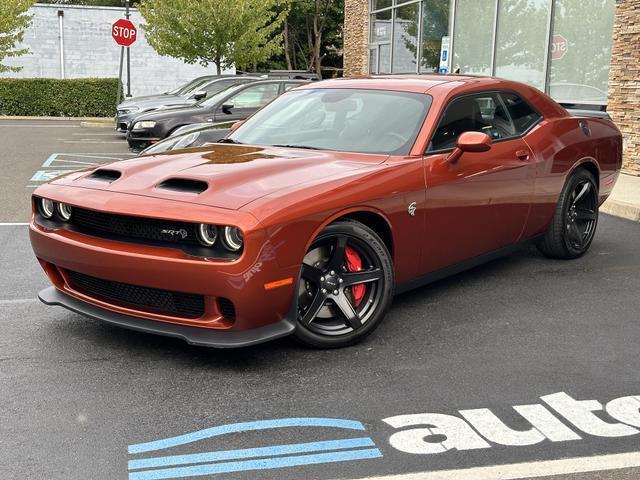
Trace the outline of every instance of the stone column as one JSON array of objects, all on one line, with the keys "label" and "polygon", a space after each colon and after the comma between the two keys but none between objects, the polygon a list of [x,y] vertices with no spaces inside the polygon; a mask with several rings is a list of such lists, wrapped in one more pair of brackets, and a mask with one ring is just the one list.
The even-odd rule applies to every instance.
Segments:
[{"label": "stone column", "polygon": [[624,138],[624,155],[623,168],[625,172],[640,175],[640,0],[617,0],[613,39],[611,66],[609,76],[608,103],[607,110],[622,133]]},{"label": "stone column", "polygon": [[343,58],[344,76],[347,77],[368,74],[368,8],[369,0],[345,0],[344,23],[344,35]]}]

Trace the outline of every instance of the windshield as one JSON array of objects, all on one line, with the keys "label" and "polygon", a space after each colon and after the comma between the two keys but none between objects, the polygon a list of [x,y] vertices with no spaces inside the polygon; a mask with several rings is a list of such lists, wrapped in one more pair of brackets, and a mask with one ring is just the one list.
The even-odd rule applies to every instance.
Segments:
[{"label": "windshield", "polygon": [[238,90],[245,85],[243,84],[239,85],[235,85],[225,89],[218,93],[210,97],[206,97],[206,98],[197,103],[197,105],[206,106],[214,105],[224,98],[229,94]]},{"label": "windshield", "polygon": [[228,141],[263,146],[284,146],[366,153],[408,155],[421,127],[431,102],[431,97],[424,94],[389,91],[353,89],[304,89],[286,93],[259,111],[228,137]]},{"label": "windshield", "polygon": [[201,77],[189,81],[185,84],[181,85],[170,91],[166,92],[167,94],[174,95],[184,95],[186,92],[191,90],[194,86],[199,85],[205,81],[205,79]]}]

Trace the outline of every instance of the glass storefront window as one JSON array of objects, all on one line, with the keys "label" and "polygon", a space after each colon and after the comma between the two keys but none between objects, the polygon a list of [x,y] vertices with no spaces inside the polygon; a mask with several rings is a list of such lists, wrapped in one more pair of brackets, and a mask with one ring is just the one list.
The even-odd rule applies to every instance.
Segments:
[{"label": "glass storefront window", "polygon": [[391,40],[391,26],[392,10],[387,10],[371,15],[370,26],[370,42],[373,43],[389,41]]},{"label": "glass storefront window", "polygon": [[554,15],[554,28],[552,40],[549,91],[551,96],[559,102],[574,104],[583,104],[606,105],[609,65],[610,65],[615,6],[615,0],[556,0]]},{"label": "glass storefront window", "polygon": [[393,65],[392,72],[397,73],[417,72],[417,66],[418,34],[419,4],[417,3],[407,4],[396,9],[394,23],[393,58]]},{"label": "glass storefront window", "polygon": [[[369,56],[369,72],[374,73],[401,73],[432,72],[438,70],[442,38],[448,35],[449,12],[451,0],[371,0]],[[387,8],[381,11],[375,10]]]},{"label": "glass storefront window", "polygon": [[494,26],[496,6],[496,0],[457,0],[455,14],[455,25],[453,45],[454,49],[451,70],[459,69],[461,74],[470,74],[491,75],[491,61],[494,33]]},{"label": "glass storefront window", "polygon": [[448,35],[449,19],[449,12],[450,8],[449,1],[437,0],[424,0],[422,8],[422,42],[420,68],[420,72],[437,72],[440,64],[440,54],[443,37]]},{"label": "glass storefront window", "polygon": [[544,90],[546,69],[545,58],[548,43],[547,30],[551,0],[501,0],[497,27],[495,69],[496,76],[523,82]]}]

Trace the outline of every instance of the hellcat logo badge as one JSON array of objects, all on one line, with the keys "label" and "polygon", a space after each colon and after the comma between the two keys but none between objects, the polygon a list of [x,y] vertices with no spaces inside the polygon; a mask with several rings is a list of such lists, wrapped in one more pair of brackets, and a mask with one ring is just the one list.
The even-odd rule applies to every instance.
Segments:
[{"label": "hellcat logo badge", "polygon": [[414,216],[415,216],[416,208],[416,202],[411,202],[408,207],[408,211],[409,215]]}]

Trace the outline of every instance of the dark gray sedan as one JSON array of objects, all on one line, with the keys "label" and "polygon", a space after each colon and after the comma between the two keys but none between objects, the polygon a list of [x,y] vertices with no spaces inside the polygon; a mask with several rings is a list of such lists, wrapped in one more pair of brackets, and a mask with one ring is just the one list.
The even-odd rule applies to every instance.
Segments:
[{"label": "dark gray sedan", "polygon": [[259,80],[259,76],[237,75],[212,75],[200,77],[173,91],[157,95],[135,97],[124,101],[117,107],[116,124],[116,130],[123,132],[127,131],[132,121],[141,114],[170,107],[191,105],[206,97],[212,96],[234,85]]},{"label": "dark gray sedan", "polygon": [[185,125],[197,123],[214,123],[243,120],[281,94],[293,87],[309,82],[305,80],[286,80],[263,80],[231,87],[215,95],[208,97],[192,106],[169,108],[140,115],[132,122],[127,132],[127,140],[130,147],[135,150],[140,150],[167,137],[176,129]]}]

